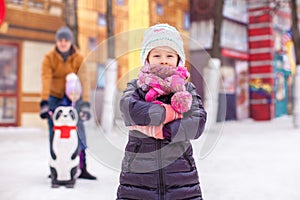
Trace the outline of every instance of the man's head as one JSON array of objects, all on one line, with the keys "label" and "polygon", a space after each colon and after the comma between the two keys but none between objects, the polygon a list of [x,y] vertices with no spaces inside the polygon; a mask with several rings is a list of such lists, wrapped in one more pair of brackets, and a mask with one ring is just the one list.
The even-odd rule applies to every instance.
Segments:
[{"label": "man's head", "polygon": [[69,51],[70,48],[73,42],[73,34],[71,30],[68,27],[64,26],[57,30],[56,35],[56,45],[59,51],[63,53]]}]

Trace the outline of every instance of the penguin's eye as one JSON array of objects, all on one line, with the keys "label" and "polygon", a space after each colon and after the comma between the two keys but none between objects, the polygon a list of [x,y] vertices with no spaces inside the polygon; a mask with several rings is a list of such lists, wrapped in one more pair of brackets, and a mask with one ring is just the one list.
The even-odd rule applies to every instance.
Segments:
[{"label": "penguin's eye", "polygon": [[60,118],[63,112],[62,110],[59,110],[56,115],[55,118],[57,120]]},{"label": "penguin's eye", "polygon": [[75,114],[73,110],[70,110],[69,113],[72,119],[75,120]]}]

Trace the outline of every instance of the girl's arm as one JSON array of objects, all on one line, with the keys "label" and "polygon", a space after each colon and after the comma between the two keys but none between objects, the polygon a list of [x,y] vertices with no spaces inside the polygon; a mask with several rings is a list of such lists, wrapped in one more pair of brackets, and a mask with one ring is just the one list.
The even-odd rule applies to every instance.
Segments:
[{"label": "girl's arm", "polygon": [[191,83],[186,84],[186,90],[192,94],[192,105],[190,111],[184,113],[184,117],[180,120],[176,120],[172,121],[164,126],[163,130],[164,134],[164,138],[170,139],[173,142],[182,141],[186,141],[191,139],[195,139],[199,138],[203,131],[205,126],[206,120],[206,112],[203,106],[202,102],[201,97],[197,94],[195,86]]},{"label": "girl's arm", "polygon": [[146,102],[144,99],[146,93],[139,88],[138,87],[136,81],[138,80],[133,80],[128,83],[126,88],[121,98],[120,103],[120,109],[126,126],[138,125],[143,126],[159,126],[164,120],[166,115],[165,110],[161,105],[155,104],[151,102]]}]

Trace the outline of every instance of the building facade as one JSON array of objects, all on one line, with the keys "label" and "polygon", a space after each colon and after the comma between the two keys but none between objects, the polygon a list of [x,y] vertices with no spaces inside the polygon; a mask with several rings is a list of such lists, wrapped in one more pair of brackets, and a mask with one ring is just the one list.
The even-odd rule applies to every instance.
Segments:
[{"label": "building facade", "polygon": [[55,31],[64,24],[63,19],[63,3],[58,1],[46,1],[48,2],[36,1],[8,0],[5,1],[1,10],[5,12],[4,20],[0,28],[0,48],[1,78],[0,83],[1,87],[0,94],[0,126],[18,126],[24,124],[30,125],[38,120],[39,105],[40,97],[40,68],[44,53],[51,49],[55,36]]},{"label": "building facade", "polygon": [[[57,29],[65,24],[65,6],[62,0],[34,1],[36,0],[0,0],[0,62],[1,66],[0,93],[0,126],[36,126],[46,128],[46,123],[40,119],[38,114],[39,110],[40,94],[41,85],[40,74],[41,63],[44,56],[47,52],[53,48],[55,40],[55,33]],[[117,73],[117,86],[120,91],[126,86],[126,82],[137,74],[136,66],[140,66],[139,52],[143,31],[151,25],[158,23],[168,23],[177,27],[188,39],[189,29],[189,4],[188,0],[173,0],[169,1],[159,0],[112,0],[115,55],[118,64]],[[101,113],[102,95],[102,91],[105,86],[105,77],[107,54],[106,0],[78,0],[77,10],[78,22],[78,38],[80,51],[85,57],[85,63],[88,67],[90,73],[92,94],[93,98],[97,98],[98,106],[94,109]],[[185,53],[189,54],[187,44]],[[92,98],[92,103],[96,100]]]},{"label": "building facade", "polygon": [[[221,121],[225,117],[225,120],[234,120],[248,118],[249,116],[249,94],[248,90],[249,86],[248,59],[249,59],[248,46],[248,33],[247,29],[248,25],[247,1],[225,1],[223,12],[223,21],[221,31],[221,39],[220,43],[221,47],[221,59],[219,97],[217,109],[218,109],[218,114],[217,121]],[[204,74],[203,70],[208,64],[206,53],[210,53],[212,46],[214,13],[216,1],[212,1],[199,3],[199,1],[191,0],[191,27],[190,36],[200,45],[192,45],[190,48],[191,58],[196,65],[203,66],[201,73]],[[198,84],[199,91],[203,96],[207,95],[201,88],[205,87],[204,81],[200,82],[193,81]],[[199,75],[195,80],[202,80],[201,75]],[[226,110],[225,116],[222,112]]]},{"label": "building facade", "polygon": [[[225,1],[223,12],[223,21],[221,33],[221,48],[222,53],[220,75],[220,83],[218,111],[218,121],[223,120],[222,112],[226,109],[225,120],[241,120],[249,117],[258,120],[268,120],[291,112],[292,92],[292,88],[293,82],[292,75],[294,63],[291,36],[288,34],[291,27],[290,13],[288,4],[283,4],[278,8],[269,2],[245,1],[237,1]],[[196,0],[191,0],[191,37],[201,44],[203,48],[209,53],[212,43],[213,28],[214,6],[216,1],[210,1],[210,3],[200,3]],[[202,50],[192,47],[191,48],[191,57],[198,61],[199,65],[203,64],[200,58],[204,54]],[[205,84],[199,82],[199,88],[203,87]]]}]

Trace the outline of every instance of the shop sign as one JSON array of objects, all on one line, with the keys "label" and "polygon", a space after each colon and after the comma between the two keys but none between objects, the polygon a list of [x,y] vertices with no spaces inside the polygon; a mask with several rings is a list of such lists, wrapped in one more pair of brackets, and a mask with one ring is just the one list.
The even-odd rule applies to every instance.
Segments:
[{"label": "shop sign", "polygon": [[5,0],[0,0],[0,27],[4,21],[6,10],[5,4]]}]

